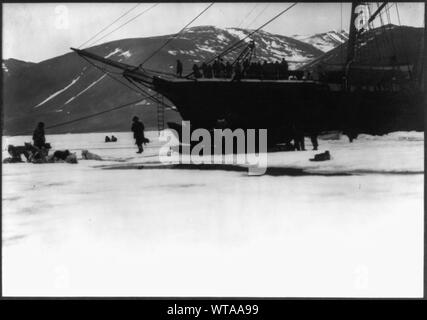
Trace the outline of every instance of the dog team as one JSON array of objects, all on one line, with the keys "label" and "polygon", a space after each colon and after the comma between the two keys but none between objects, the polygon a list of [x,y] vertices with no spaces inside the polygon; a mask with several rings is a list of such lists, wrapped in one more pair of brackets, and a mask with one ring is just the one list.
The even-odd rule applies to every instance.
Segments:
[{"label": "dog team", "polygon": [[[29,143],[24,143],[24,146],[19,146],[9,145],[7,150],[11,157],[3,159],[3,163],[12,163],[23,162],[21,157],[23,154],[27,162],[36,163],[53,163],[57,162],[78,163],[76,153],[72,153],[68,150],[56,150],[51,156],[48,151],[52,148],[50,144],[46,142],[45,131],[45,126],[43,122],[39,122],[33,133],[32,140],[33,138],[33,144]],[[138,149],[137,153],[142,153],[143,149],[142,145],[151,142],[145,137],[143,124],[136,115],[132,120],[133,121],[131,129],[134,135],[135,143],[137,145]],[[83,160],[94,160],[103,161],[102,157],[86,150],[82,150],[81,155]],[[117,142],[117,138],[113,135],[110,139],[107,135],[105,138],[105,142]]]}]

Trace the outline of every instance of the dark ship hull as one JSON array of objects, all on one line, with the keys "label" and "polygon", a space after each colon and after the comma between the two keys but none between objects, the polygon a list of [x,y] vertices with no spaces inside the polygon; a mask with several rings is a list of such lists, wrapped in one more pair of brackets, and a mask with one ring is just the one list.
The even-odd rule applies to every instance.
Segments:
[{"label": "dark ship hull", "polygon": [[174,103],[184,120],[190,121],[192,129],[199,128],[219,128],[224,121],[228,128],[267,128],[270,142],[279,142],[291,138],[293,127],[304,131],[308,134],[331,130],[339,130],[349,133],[383,134],[392,131],[424,131],[424,113],[425,97],[421,92],[407,91],[374,91],[356,90],[352,91],[334,90],[333,85],[312,81],[284,80],[249,80],[233,81],[229,79],[217,80],[207,79],[197,80],[153,78],[154,89]]},{"label": "dark ship hull", "polygon": [[[236,81],[229,79],[195,79],[149,76],[135,67],[103,58],[81,50],[73,49],[81,55],[98,61],[122,70],[126,79],[146,85],[172,102],[178,110],[184,120],[190,121],[192,129],[203,128],[210,129],[217,128],[268,129],[268,144],[286,142],[293,138],[295,131],[303,132],[307,135],[317,134],[323,131],[339,130],[353,137],[360,133],[379,134],[395,131],[424,131],[424,108],[426,104],[426,97],[422,86],[407,82],[397,83],[383,71],[353,72],[352,84],[339,84],[343,74],[329,74],[330,79],[319,81],[297,80],[269,80],[243,79]],[[376,78],[383,78],[379,86]],[[173,123],[171,128],[178,129]]]}]

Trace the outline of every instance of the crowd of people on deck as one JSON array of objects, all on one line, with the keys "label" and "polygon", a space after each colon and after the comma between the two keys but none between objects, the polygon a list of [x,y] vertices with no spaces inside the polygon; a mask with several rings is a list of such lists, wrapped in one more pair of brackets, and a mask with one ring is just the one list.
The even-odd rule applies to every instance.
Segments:
[{"label": "crowd of people on deck", "polygon": [[[249,79],[274,80],[309,80],[313,78],[309,72],[290,72],[289,69],[288,63],[283,57],[281,62],[277,61],[273,63],[265,61],[250,62],[249,60],[245,60],[241,63],[237,61],[232,63],[229,61],[224,62],[224,58],[218,58],[212,63],[203,62],[201,65],[193,64],[192,69],[192,76],[197,79],[203,78],[208,79],[217,78],[234,79],[232,80]],[[178,77],[182,78],[183,67],[182,63],[178,58],[176,68],[176,73]]]}]

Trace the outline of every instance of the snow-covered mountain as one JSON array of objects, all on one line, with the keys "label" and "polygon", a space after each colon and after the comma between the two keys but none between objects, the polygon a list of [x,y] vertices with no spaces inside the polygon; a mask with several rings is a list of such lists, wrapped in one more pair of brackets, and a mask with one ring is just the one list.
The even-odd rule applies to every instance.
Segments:
[{"label": "snow-covered mountain", "polygon": [[333,49],[339,45],[346,42],[348,39],[348,33],[344,30],[338,31],[334,30],[328,32],[311,35],[295,35],[292,37],[298,40],[309,44],[324,52],[327,52]]},{"label": "snow-covered mountain", "polygon": [[[419,69],[421,61],[420,60],[422,49],[423,37],[424,29],[406,26],[398,26],[390,24],[367,31],[360,36],[360,45],[353,65],[359,64],[380,66],[401,65],[412,65],[413,70]],[[324,70],[328,70],[329,67],[333,69],[338,65],[342,65],[346,60],[347,52],[347,42],[343,46],[334,48],[323,55],[318,59],[314,59],[303,67],[310,69],[314,68],[318,64],[323,64]]]},{"label": "snow-covered mountain", "polygon": [[[39,121],[44,121],[48,126],[82,117],[136,100],[141,96],[107,76],[102,72],[89,64],[74,52],[36,63],[28,63],[13,59],[3,60],[3,100],[4,134],[28,133],[32,131],[34,125]],[[250,30],[234,28],[221,29],[211,26],[200,26],[187,29],[146,63],[144,67],[165,72],[175,73],[176,59],[180,59],[184,66],[184,74],[190,72],[193,64],[208,60],[249,34]],[[140,104],[52,129],[50,133],[112,131],[129,130],[129,123],[132,116],[136,114],[143,118],[148,129],[157,127],[157,107],[152,101],[144,100]],[[272,61],[287,59],[291,68],[296,68],[320,56],[323,52],[311,45],[292,38],[261,31],[251,37],[256,43],[256,59]],[[118,61],[137,66],[166,42],[172,35],[155,37],[124,39],[101,44],[87,49],[91,52]],[[167,110],[165,115],[166,121],[180,121],[179,112]],[[224,57],[230,60],[234,60],[244,47]]]},{"label": "snow-covered mountain", "polygon": [[[47,127],[67,121],[73,121],[69,124],[50,129],[49,133],[128,131],[130,119],[135,115],[140,116],[148,129],[157,129],[157,105],[149,100],[144,100],[137,104],[80,121],[74,120],[144,98],[106,75],[73,52],[37,63],[33,63],[10,59],[2,61],[3,81],[3,106],[4,134],[30,133],[38,121],[44,121]],[[184,67],[184,74],[190,73],[193,64],[209,60],[233,44],[247,36],[252,30],[233,28],[222,29],[211,26],[200,26],[187,29],[154,56],[143,67],[174,74],[177,59],[182,60]],[[271,61],[276,61],[284,58],[289,62],[290,68],[309,67],[319,61],[325,61],[331,64],[342,62],[346,52],[345,46],[338,51],[333,49],[326,54],[323,52],[344,42],[348,38],[346,33],[333,31],[308,37],[298,36],[299,40],[292,38],[261,31],[251,36],[255,43],[255,59]],[[421,41],[423,29],[419,28],[389,26],[371,31],[367,34],[365,59],[372,64],[388,63],[390,59],[416,61]],[[87,49],[95,54],[132,65],[138,65],[164,44],[172,35],[153,37],[124,39],[101,44]],[[392,31],[394,46],[386,45],[379,56],[373,38],[385,43],[387,30]],[[176,110],[166,110],[165,117],[166,122],[182,120]],[[226,56],[224,60],[234,60],[244,46]],[[243,42],[250,42],[249,38]],[[383,57],[380,62],[378,56]]]},{"label": "snow-covered mountain", "polygon": [[35,63],[23,61],[11,58],[12,59],[6,59],[2,61],[2,70],[3,76],[7,78],[9,76],[12,74],[15,74],[26,68],[33,66]]},{"label": "snow-covered mountain", "polygon": [[[191,56],[196,57],[195,62],[199,62],[210,58],[214,56],[239,40],[243,40],[243,43],[249,43],[252,39],[255,43],[255,59],[264,60],[269,62],[280,61],[283,57],[289,62],[290,68],[296,68],[322,54],[321,50],[316,48],[311,45],[293,38],[269,33],[262,30],[246,38],[253,30],[237,28],[230,28],[222,29],[211,26],[202,26],[188,29],[178,39],[190,41],[194,46],[194,50],[169,50],[169,54],[187,54]],[[231,52],[226,58],[233,59],[240,53],[242,49]]]}]

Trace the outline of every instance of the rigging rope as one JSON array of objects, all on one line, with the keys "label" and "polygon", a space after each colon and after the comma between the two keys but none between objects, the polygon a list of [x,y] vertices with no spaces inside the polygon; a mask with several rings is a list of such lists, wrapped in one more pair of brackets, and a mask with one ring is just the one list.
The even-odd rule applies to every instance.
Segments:
[{"label": "rigging rope", "polygon": [[253,12],[258,5],[259,4],[255,4],[253,8],[250,11],[242,20],[237,27],[237,28],[241,28],[240,27],[243,23]]},{"label": "rigging rope", "polygon": [[[283,10],[275,16],[259,27],[251,32],[246,36],[241,39],[227,49],[225,50],[221,53],[215,56],[207,62],[205,63],[208,64],[218,58],[223,56],[233,50],[236,46],[240,44],[246,39],[273,21],[292,8],[296,5],[297,5],[297,1],[285,9]],[[185,76],[185,78],[187,78],[195,73],[193,72],[192,72]]]},{"label": "rigging rope", "polygon": [[172,37],[167,40],[162,46],[155,51],[140,64],[139,67],[141,67],[149,60],[168,44],[175,39],[190,25],[197,19],[205,12],[211,7],[213,6],[214,2],[211,3],[211,4],[207,6],[207,7],[188,23],[176,34]]},{"label": "rigging rope", "polygon": [[[143,100],[148,99],[152,100],[152,101],[161,103],[155,96],[155,94],[151,95],[141,88],[137,87],[137,90],[122,81],[111,75],[110,71],[107,70],[97,65],[85,57],[83,57],[86,61],[99,70],[104,73],[111,78],[116,81],[142,96],[143,98],[136,101],[130,103],[110,109],[104,112],[104,111],[89,115],[88,117],[91,117],[118,109],[127,106],[131,105]],[[171,109],[173,109],[173,107],[165,103],[162,103],[165,107]],[[70,121],[72,122],[79,121],[79,120],[84,119],[86,118],[84,117],[76,119]],[[63,123],[55,125],[55,127],[65,124],[71,123],[68,121],[65,123]],[[51,128],[52,126],[51,127],[47,127],[47,128]]]},{"label": "rigging rope", "polygon": [[46,129],[50,129],[62,126],[76,122],[84,120],[104,114],[116,110],[123,108],[128,107],[144,100],[146,99],[144,98],[142,99],[134,100],[134,101],[118,106],[105,110],[95,113],[84,116],[74,119],[66,121],[49,126],[46,127]]},{"label": "rigging rope", "polygon": [[[127,15],[130,12],[137,8],[141,3],[138,3],[138,4],[134,6],[121,15],[111,23],[105,27],[89,39],[83,43],[78,47],[79,49],[89,42],[95,38],[104,31],[106,30],[123,17]],[[108,34],[106,36],[112,33],[118,29],[119,28],[130,22],[131,21],[129,21],[112,31]],[[104,38],[105,36],[103,38],[99,39],[92,44],[92,45]],[[112,73],[118,74],[120,73],[109,71]],[[141,15],[146,12],[143,12],[139,15]]]},{"label": "rigging rope", "polygon": [[[393,49],[396,57],[396,62],[397,60],[397,56],[398,52],[396,47],[395,45],[393,33],[393,29],[390,29],[390,38],[392,46]],[[392,22],[391,24],[390,10],[393,5],[392,3],[391,5],[388,9],[386,6],[386,14],[388,23],[390,26],[391,28]]]},{"label": "rigging rope", "polygon": [[404,38],[405,40],[407,39],[404,35],[401,23],[399,11],[398,4],[397,2],[395,3],[398,20],[399,25],[401,32],[401,41],[400,41],[403,46],[403,51],[405,55],[406,62],[410,79],[412,79],[412,72],[410,68],[409,63],[410,60],[408,55],[408,51],[404,49],[407,49],[407,46],[404,46]]},{"label": "rigging rope", "polygon": [[116,28],[111,31],[91,44],[89,45],[91,46],[95,45],[97,43],[114,32],[123,27],[137,18],[144,14],[148,12],[159,4],[160,3],[156,3],[151,6],[132,18],[128,20],[124,23],[120,25]]},{"label": "rigging rope", "polygon": [[62,122],[46,127],[46,129],[49,129],[58,127],[85,120],[91,118],[107,113],[127,107],[131,106],[148,99],[153,101],[159,103],[163,104],[167,109],[171,110],[175,109],[173,107],[163,102],[156,98],[156,94],[150,95],[141,88],[137,87],[139,91],[138,91],[119,80],[109,74],[109,72],[102,70],[102,68],[91,62],[85,58],[88,61],[94,66],[109,76],[114,80],[124,85],[134,91],[140,94],[142,98],[135,100],[131,102],[108,109],[98,112],[84,116],[74,119]]},{"label": "rigging rope", "polygon": [[[86,58],[84,57],[86,61],[87,61],[102,72],[114,80],[125,86],[131,90],[135,92],[144,97],[144,99],[149,99],[155,102],[163,104],[166,108],[173,109],[173,107],[163,102],[156,98],[156,94],[151,95],[146,91],[140,87],[139,87],[132,81],[131,81],[127,78],[126,78],[132,85],[136,87],[136,89],[135,89],[124,82],[115,77],[110,74],[111,72],[97,65]],[[151,90],[151,88],[144,84],[140,84],[142,85]]]},{"label": "rigging rope", "polygon": [[133,91],[139,93],[137,94],[141,94],[140,92],[131,87],[127,84],[111,75],[111,73],[107,70],[106,69],[99,66],[94,63],[87,58],[83,56],[84,59],[93,66],[114,80],[120,83]]},{"label": "rigging rope", "polygon": [[141,3],[139,3],[133,7],[120,16],[118,18],[108,25],[101,30],[89,39],[83,43],[78,47],[79,49],[102,33],[102,32],[106,30],[123,17],[127,15],[130,12],[137,8]]},{"label": "rigging rope", "polygon": [[[385,53],[384,57],[386,56],[387,48],[387,39],[386,35],[385,35],[378,38],[379,39],[378,43],[380,43],[380,44],[385,50],[383,50]],[[382,35],[382,31],[383,33],[385,29],[384,27],[384,23],[382,15],[382,12],[378,13],[379,19],[381,25],[380,29]],[[376,2],[377,8],[379,8],[379,4],[377,3]],[[380,41],[381,39],[381,43],[382,42],[381,44]]]},{"label": "rigging rope", "polygon": [[[152,98],[146,91],[141,88],[137,87],[137,91],[126,83],[111,75],[114,74],[122,76],[123,76],[123,73],[119,72],[113,72],[94,63],[87,58],[83,57],[86,61],[99,70],[104,73],[112,79],[118,82],[129,89],[139,94],[148,99]],[[149,86],[144,84],[147,88],[151,89]],[[128,81],[129,81],[134,85],[129,79],[125,77]],[[163,104],[167,107],[168,107],[172,108],[166,104]],[[147,95],[148,97],[145,96]],[[157,102],[159,101],[154,101]]]},{"label": "rigging rope", "polygon": [[271,4],[267,4],[261,12],[247,25],[246,29],[247,29],[262,15],[269,6]]},{"label": "rigging rope", "polygon": [[[148,94],[141,88],[137,86],[133,81],[129,81],[135,86],[136,86],[137,90],[116,78],[110,73],[113,73],[97,65],[85,57],[83,58],[98,69],[114,80],[120,83],[135,92],[143,96],[143,98],[118,106],[105,110],[74,119],[66,121],[49,126],[45,129],[49,129],[65,125],[84,120],[104,114],[110,112],[133,105],[141,101],[148,99],[161,103],[167,107],[173,109],[172,107],[168,105],[156,98],[156,94],[146,96]],[[247,38],[276,19],[287,11],[293,7],[298,3],[295,3],[290,6],[282,11],[264,24],[233,45],[218,56],[224,55],[226,52],[230,52],[232,48],[233,48],[240,44]],[[159,49],[141,64],[145,63],[150,58],[165,46],[177,36],[189,25],[193,22],[202,14],[211,7],[215,3],[211,3],[208,7],[204,9],[201,13],[188,24],[174,37],[170,39]],[[131,19],[127,21],[123,24],[106,35],[97,40],[95,43],[99,42],[99,41],[117,30],[153,8],[159,4],[155,4]]]},{"label": "rigging rope", "polygon": [[[58,127],[84,120],[104,114],[110,112],[117,110],[134,105],[147,99],[151,99],[156,95],[151,95],[153,96],[144,97],[125,104],[108,109],[98,112],[84,116],[74,119],[62,122],[49,126],[46,127],[46,129],[49,129]],[[174,109],[170,106],[166,104],[163,105],[165,105],[167,109],[173,110]]]},{"label": "rigging rope", "polygon": [[[342,21],[343,23],[342,19],[343,15],[343,4],[344,3],[340,2],[340,32],[344,31],[343,30]],[[344,57],[343,50],[343,46],[340,46],[341,48],[340,52],[341,56],[341,61],[342,59],[341,63],[344,64]]]},{"label": "rigging rope", "polygon": [[[390,39],[390,35],[386,30],[386,25],[384,24],[383,15],[385,10],[387,16],[387,10],[388,3],[385,7],[384,11],[381,11],[379,14],[380,19],[381,23],[382,31],[384,32],[384,36],[383,38],[385,45],[385,49],[387,45],[387,41],[389,41],[392,45],[394,51],[396,51],[394,47],[394,43],[393,42],[391,37]],[[378,2],[377,5],[379,8]],[[389,22],[390,24],[390,21]]]},{"label": "rigging rope", "polygon": [[[374,30],[374,39],[375,46],[377,50],[378,54],[379,64],[381,66],[381,61],[385,61],[384,55],[381,49],[381,44],[377,36],[375,35],[376,31]],[[372,29],[376,29],[375,28],[375,25],[373,20],[372,22]],[[384,66],[382,66],[383,68],[384,71],[387,68]]]}]

